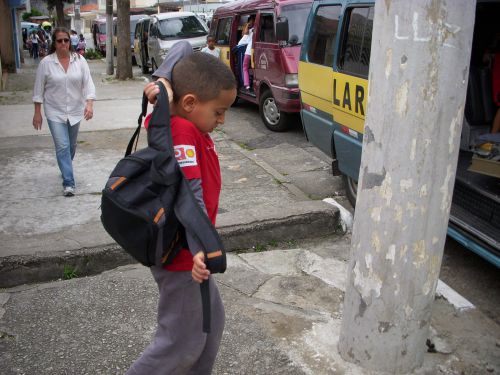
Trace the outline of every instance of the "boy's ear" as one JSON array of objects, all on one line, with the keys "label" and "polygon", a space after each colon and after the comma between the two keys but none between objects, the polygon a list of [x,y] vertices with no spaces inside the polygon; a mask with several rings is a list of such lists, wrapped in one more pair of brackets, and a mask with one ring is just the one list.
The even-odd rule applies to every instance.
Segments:
[{"label": "boy's ear", "polygon": [[184,111],[188,113],[192,112],[194,109],[198,101],[197,100],[196,96],[192,94],[185,94],[181,99],[181,106]]}]

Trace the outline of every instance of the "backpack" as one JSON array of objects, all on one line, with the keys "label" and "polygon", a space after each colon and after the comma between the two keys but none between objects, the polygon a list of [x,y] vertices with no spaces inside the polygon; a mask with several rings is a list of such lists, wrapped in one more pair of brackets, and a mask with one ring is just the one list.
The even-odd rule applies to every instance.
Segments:
[{"label": "backpack", "polygon": [[[205,213],[199,205],[182,173],[174,154],[170,125],[170,117],[167,92],[162,84],[158,84],[160,91],[149,124],[147,133],[148,147],[132,153],[133,146],[137,144],[143,119],[147,111],[148,98],[143,94],[142,111],[138,121],[138,126],[129,142],[124,158],[119,161],[110,176],[102,192],[101,209],[101,220],[106,231],[123,249],[139,262],[148,267],[169,264],[185,244],[185,227],[193,234],[203,248],[207,268],[213,273],[223,273],[226,268],[226,255],[221,239]],[[210,319],[208,283],[204,281],[201,285],[204,310],[204,331],[208,333]]]}]

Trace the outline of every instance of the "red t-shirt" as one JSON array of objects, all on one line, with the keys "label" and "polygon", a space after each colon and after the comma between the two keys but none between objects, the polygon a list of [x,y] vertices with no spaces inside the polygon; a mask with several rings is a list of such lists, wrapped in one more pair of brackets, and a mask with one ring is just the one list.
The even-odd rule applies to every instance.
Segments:
[{"label": "red t-shirt", "polygon": [[[215,227],[221,188],[221,175],[219,162],[214,143],[209,134],[205,134],[199,131],[193,123],[183,118],[176,116],[171,116],[171,130],[175,156],[186,179],[201,179],[201,184],[203,192],[203,199],[207,212],[209,218]],[[174,258],[171,264],[164,266],[164,268],[170,271],[191,271],[193,266],[192,253],[187,249],[181,249],[180,253]],[[145,128],[149,123],[149,115],[145,121]]]}]

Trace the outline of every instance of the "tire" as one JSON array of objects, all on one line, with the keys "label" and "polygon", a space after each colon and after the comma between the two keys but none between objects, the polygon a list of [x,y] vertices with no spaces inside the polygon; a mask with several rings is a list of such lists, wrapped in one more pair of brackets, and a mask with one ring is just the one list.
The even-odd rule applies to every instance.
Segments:
[{"label": "tire", "polygon": [[278,108],[275,100],[270,90],[265,90],[260,99],[259,111],[263,122],[268,129],[275,132],[283,132],[289,129],[289,116],[287,113],[281,112]]},{"label": "tire", "polygon": [[353,208],[355,208],[356,204],[357,194],[357,189],[358,185],[357,181],[346,175],[343,175],[344,185],[345,185],[346,195]]}]

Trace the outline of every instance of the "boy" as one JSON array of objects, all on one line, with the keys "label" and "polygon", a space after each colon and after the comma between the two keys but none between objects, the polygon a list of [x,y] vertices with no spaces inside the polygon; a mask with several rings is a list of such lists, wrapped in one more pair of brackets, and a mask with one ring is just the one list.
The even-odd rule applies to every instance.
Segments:
[{"label": "boy", "polygon": [[212,36],[207,36],[207,46],[202,49],[201,52],[207,53],[217,58],[220,58],[220,49],[216,47],[215,46],[215,38]]},{"label": "boy", "polygon": [[[151,271],[159,287],[158,327],[153,341],[126,374],[156,375],[173,374],[210,374],[215,360],[222,335],[224,323],[224,310],[216,284],[205,265],[203,252],[191,233],[186,232],[186,236],[189,249],[182,249],[172,263],[163,267],[151,267]],[[236,97],[236,83],[232,73],[223,62],[207,54],[197,52],[183,58],[175,64],[171,76],[174,95],[172,106],[171,127],[175,154],[184,175],[188,181],[199,203],[215,226],[221,183],[219,163],[213,142],[209,134],[219,125],[224,123],[225,113]],[[205,280],[210,280],[211,332],[207,334],[202,332],[202,307],[199,283]]]}]

